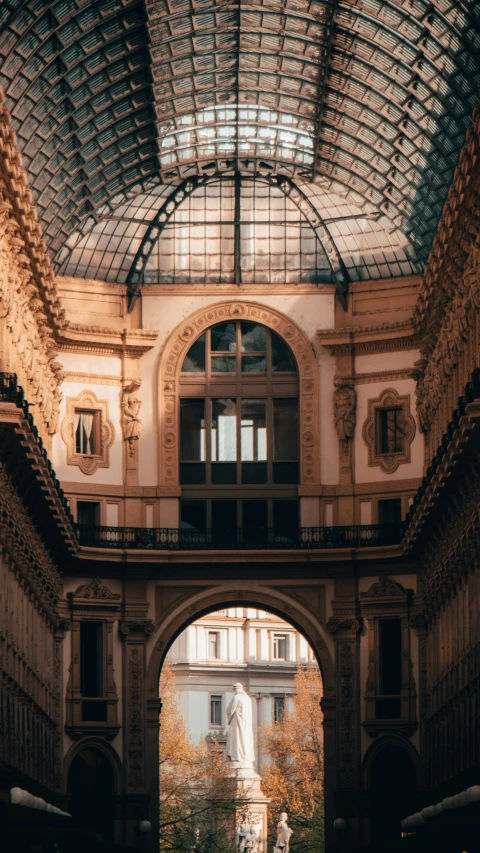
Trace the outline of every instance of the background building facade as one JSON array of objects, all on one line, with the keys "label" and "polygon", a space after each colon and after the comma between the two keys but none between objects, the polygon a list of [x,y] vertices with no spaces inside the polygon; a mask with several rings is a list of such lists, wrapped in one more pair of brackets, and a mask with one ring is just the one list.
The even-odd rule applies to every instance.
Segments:
[{"label": "background building facade", "polygon": [[233,684],[240,681],[252,699],[253,721],[257,773],[264,758],[258,743],[258,726],[280,720],[285,712],[293,709],[292,696],[295,688],[294,681],[298,667],[316,666],[314,655],[305,638],[288,623],[273,614],[251,608],[235,607],[214,612],[191,624],[174,642],[167,656],[173,667],[181,712],[194,743],[206,738],[209,744],[213,738],[220,747],[225,744],[228,725],[226,710],[234,695]]}]

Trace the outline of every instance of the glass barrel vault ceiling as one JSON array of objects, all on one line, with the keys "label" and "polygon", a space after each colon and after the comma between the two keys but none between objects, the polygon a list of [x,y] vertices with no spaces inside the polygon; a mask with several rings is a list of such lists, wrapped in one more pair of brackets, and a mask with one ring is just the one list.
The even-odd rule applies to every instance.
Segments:
[{"label": "glass barrel vault ceiling", "polygon": [[[96,268],[99,276],[111,276],[115,265],[79,253],[122,226],[116,219],[133,206],[154,208],[163,193],[188,191],[189,181],[233,174],[287,177],[309,196],[324,220],[337,220],[316,231],[317,259],[327,254],[334,279],[344,287],[347,280],[417,270],[427,257],[470,118],[480,82],[480,3],[476,0],[253,0],[249,3],[206,0],[4,0],[0,5],[0,77],[46,240],[58,270]],[[134,240],[146,243],[135,223],[124,223],[132,240],[117,244],[127,252],[117,268],[133,287],[154,273],[154,241],[170,239],[187,206],[170,218],[164,236],[149,234],[148,262],[144,244],[139,265]],[[324,215],[331,207],[343,212]]]}]

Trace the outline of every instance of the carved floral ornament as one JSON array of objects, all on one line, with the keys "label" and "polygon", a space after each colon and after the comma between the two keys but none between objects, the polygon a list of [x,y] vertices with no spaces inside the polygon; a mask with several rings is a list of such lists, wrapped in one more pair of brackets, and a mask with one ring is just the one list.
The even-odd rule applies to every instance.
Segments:
[{"label": "carved floral ornament", "polygon": [[193,342],[204,333],[206,329],[220,322],[243,319],[260,323],[271,329],[287,342],[296,360],[299,378],[300,460],[300,481],[299,494],[319,494],[319,422],[318,371],[315,357],[311,344],[296,324],[275,309],[252,302],[227,301],[201,309],[190,316],[176,329],[166,344],[160,365],[159,419],[161,445],[164,451],[160,455],[160,486],[163,494],[180,495],[178,454],[179,438],[179,379],[184,358]]},{"label": "carved floral ornament", "polygon": [[75,592],[69,594],[69,598],[77,600],[79,599],[86,600],[109,601],[119,600],[122,596],[118,593],[113,593],[98,577],[93,579],[89,583],[79,586]]},{"label": "carved floral ornament", "polygon": [[8,203],[1,201],[0,206],[0,309],[5,362],[3,368],[16,373],[30,403],[37,405],[36,417],[41,431],[47,439],[56,432],[61,395],[59,391],[62,366],[56,360],[57,354],[50,321],[38,288],[33,279],[30,261],[26,254],[25,242],[18,236],[20,226],[12,216],[12,208]]},{"label": "carved floral ornament", "polygon": [[[67,413],[61,424],[61,436],[67,447],[67,465],[77,465],[84,474],[92,475],[99,468],[109,467],[109,449],[114,439],[114,428],[108,416],[108,402],[99,400],[91,390],[84,390],[75,398],[67,397],[66,403]],[[95,432],[94,452],[90,454],[76,453],[75,428],[75,414],[77,410],[87,411],[94,416],[93,428]]]},{"label": "carved floral ornament", "polygon": [[[411,462],[411,444],[415,435],[416,428],[414,419],[410,412],[410,395],[399,395],[395,389],[386,389],[381,393],[380,397],[368,400],[368,414],[363,426],[363,438],[368,448],[368,466],[380,466],[385,473],[393,473],[400,465]],[[403,412],[403,427],[402,450],[394,453],[381,453],[378,448],[377,421],[378,417],[377,412],[386,408],[401,408]]]}]

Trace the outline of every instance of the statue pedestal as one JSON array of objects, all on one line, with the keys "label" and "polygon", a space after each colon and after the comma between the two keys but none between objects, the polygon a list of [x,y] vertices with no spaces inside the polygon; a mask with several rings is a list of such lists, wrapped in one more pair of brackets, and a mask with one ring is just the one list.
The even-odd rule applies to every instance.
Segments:
[{"label": "statue pedestal", "polygon": [[251,767],[238,766],[236,762],[231,762],[227,773],[231,777],[234,788],[233,795],[238,802],[235,815],[236,827],[236,845],[238,853],[267,853],[268,821],[268,805],[270,801],[263,793],[261,789],[261,776]]}]

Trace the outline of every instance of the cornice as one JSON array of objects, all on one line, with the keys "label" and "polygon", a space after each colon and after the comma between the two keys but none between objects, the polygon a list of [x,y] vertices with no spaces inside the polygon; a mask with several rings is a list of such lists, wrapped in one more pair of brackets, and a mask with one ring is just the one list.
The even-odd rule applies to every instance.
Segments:
[{"label": "cornice", "polygon": [[158,334],[158,330],[132,329],[117,329],[92,325],[75,324],[67,322],[58,337],[58,350],[65,352],[80,352],[90,354],[112,354],[116,355],[125,354],[132,358],[139,358],[154,347]]},{"label": "cornice", "polygon": [[408,348],[418,349],[420,345],[420,339],[411,320],[362,326],[349,326],[330,329],[321,329],[317,331],[316,335],[321,345],[329,349],[334,355],[349,353],[354,349],[356,353],[367,353]]},{"label": "cornice", "polygon": [[246,299],[250,296],[307,295],[334,295],[337,287],[333,284],[291,283],[259,284],[207,284],[172,285],[150,284],[144,286],[142,296],[146,297],[155,296],[209,296],[226,297],[235,296],[240,299]]},{"label": "cornice", "polygon": [[350,376],[341,376],[342,380],[346,383],[351,383],[355,385],[370,384],[378,382],[384,383],[396,380],[415,378],[415,367],[411,367],[394,369],[376,372],[363,373]]},{"label": "cornice", "polygon": [[105,385],[122,386],[122,380],[121,376],[113,376],[109,374],[94,374],[71,371],[62,371],[62,382],[77,382],[83,385],[95,384],[96,385]]}]

